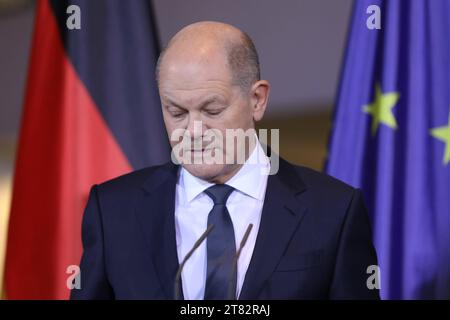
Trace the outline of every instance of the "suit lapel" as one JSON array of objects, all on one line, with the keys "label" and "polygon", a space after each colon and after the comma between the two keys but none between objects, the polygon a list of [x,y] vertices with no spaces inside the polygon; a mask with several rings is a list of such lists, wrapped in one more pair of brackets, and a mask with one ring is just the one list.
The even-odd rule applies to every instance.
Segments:
[{"label": "suit lapel", "polygon": [[291,165],[280,158],[280,165],[278,174],[269,176],[269,177],[259,230],[251,261],[247,271],[239,299],[257,299],[259,293],[268,278],[275,269],[289,243],[291,238],[298,227],[306,211],[306,206],[300,202],[296,196],[306,188]]},{"label": "suit lapel", "polygon": [[153,263],[162,287],[167,299],[173,299],[174,295],[174,280],[179,264],[177,254],[174,213],[175,211],[175,190],[177,178],[177,171],[178,167],[172,164],[168,164],[156,169],[143,186],[142,193],[138,199],[136,207],[136,214],[149,249]]},{"label": "suit lapel", "polygon": [[[259,230],[251,261],[246,275],[239,299],[255,299],[277,265],[306,212],[306,207],[297,197],[306,188],[291,165],[280,158],[280,166],[278,174],[269,177]],[[175,209],[175,192],[178,167],[170,163],[155,170],[143,185],[143,189],[136,202],[136,214],[150,252],[152,260],[165,295],[167,299],[174,299],[174,280],[179,264],[177,254],[174,213]]]}]

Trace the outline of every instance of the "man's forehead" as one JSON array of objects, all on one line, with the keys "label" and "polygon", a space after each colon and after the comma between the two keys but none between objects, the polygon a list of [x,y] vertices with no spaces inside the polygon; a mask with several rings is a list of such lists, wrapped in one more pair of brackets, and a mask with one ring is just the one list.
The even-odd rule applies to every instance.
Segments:
[{"label": "man's forehead", "polygon": [[179,40],[172,43],[163,52],[159,68],[161,74],[180,76],[191,73],[200,73],[214,76],[215,73],[223,74],[228,72],[228,49],[224,42],[209,38],[198,37],[188,41]]},{"label": "man's forehead", "polygon": [[161,70],[159,78],[159,88],[161,93],[171,92],[170,93],[187,91],[186,92],[190,91],[215,91],[223,94],[231,88],[229,88],[232,83],[232,78],[227,67],[215,66],[208,67],[208,63],[202,66],[184,65],[186,66],[169,66],[165,69]]},{"label": "man's forehead", "polygon": [[227,99],[227,95],[223,92],[214,90],[202,90],[204,91],[188,92],[184,92],[180,91],[178,92],[163,92],[161,95],[161,99],[165,104],[170,105],[177,106],[181,106],[185,104],[199,104],[203,105],[215,103],[226,103]]}]

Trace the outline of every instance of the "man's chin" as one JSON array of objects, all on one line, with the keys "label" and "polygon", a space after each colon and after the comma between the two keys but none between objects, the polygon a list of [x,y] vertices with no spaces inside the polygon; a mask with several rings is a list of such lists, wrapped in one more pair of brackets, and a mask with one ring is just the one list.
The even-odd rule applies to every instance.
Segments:
[{"label": "man's chin", "polygon": [[227,170],[226,169],[226,165],[220,164],[183,164],[182,166],[192,175],[203,180],[212,182],[216,180],[222,176],[226,174]]}]

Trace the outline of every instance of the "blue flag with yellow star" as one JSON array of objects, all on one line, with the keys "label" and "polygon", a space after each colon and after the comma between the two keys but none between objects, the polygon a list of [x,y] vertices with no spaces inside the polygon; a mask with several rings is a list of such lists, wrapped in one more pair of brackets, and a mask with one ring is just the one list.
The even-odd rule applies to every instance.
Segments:
[{"label": "blue flag with yellow star", "polygon": [[377,0],[356,0],[354,6],[346,52],[336,104],[333,127],[329,145],[329,156],[326,168],[328,173],[362,190],[371,216],[374,243],[377,250],[381,279],[381,294],[383,299],[450,299],[450,1],[446,0]]}]

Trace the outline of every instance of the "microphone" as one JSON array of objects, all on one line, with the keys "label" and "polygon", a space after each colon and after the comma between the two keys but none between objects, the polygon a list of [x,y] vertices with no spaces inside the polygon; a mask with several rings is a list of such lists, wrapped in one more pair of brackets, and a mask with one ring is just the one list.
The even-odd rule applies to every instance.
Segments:
[{"label": "microphone", "polygon": [[174,288],[174,299],[176,300],[180,300],[180,283],[181,273],[183,269],[185,264],[195,251],[201,244],[204,240],[207,237],[214,227],[214,224],[210,224],[208,227],[195,243],[190,251],[187,253],[179,267],[175,277]]},{"label": "microphone", "polygon": [[246,243],[253,227],[253,224],[250,223],[247,228],[242,239],[239,247],[233,259],[232,263],[232,267],[231,274],[229,282],[229,291],[228,296],[230,297],[229,300],[235,300],[237,299],[236,295],[237,275],[237,265],[240,254]]}]

